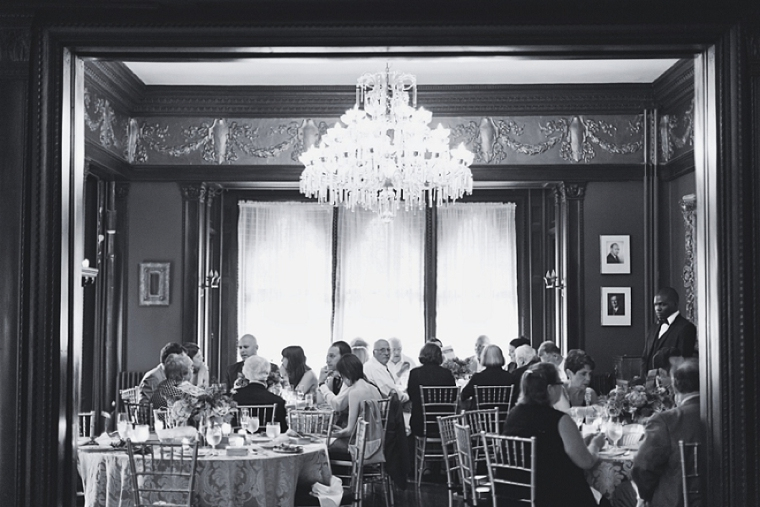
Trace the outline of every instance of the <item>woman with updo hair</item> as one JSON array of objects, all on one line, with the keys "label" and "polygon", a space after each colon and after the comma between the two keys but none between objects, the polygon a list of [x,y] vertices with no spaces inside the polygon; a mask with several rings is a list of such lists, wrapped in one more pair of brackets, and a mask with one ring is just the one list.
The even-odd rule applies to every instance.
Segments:
[{"label": "woman with updo hair", "polygon": [[605,436],[600,433],[592,438],[587,447],[577,427],[569,415],[552,408],[562,394],[562,384],[555,366],[550,363],[536,363],[524,372],[520,382],[521,392],[517,405],[509,412],[502,434],[527,438],[536,437],[536,447],[534,451],[536,458],[536,507],[595,507],[597,503],[582,471],[592,468],[598,460],[597,452],[604,446]]},{"label": "woman with updo hair", "polygon": [[432,342],[428,342],[422,348],[418,358],[421,366],[415,368],[410,371],[407,391],[412,405],[410,421],[411,432],[416,436],[424,436],[424,422],[422,412],[422,403],[420,394],[422,386],[455,386],[455,380],[451,371],[441,366],[443,359],[441,347]]}]

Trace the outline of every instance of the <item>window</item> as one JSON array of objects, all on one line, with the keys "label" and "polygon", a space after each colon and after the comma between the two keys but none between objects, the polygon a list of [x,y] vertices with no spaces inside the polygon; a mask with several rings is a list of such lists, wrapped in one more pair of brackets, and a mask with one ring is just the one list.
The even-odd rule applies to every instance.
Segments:
[{"label": "window", "polygon": [[[271,203],[240,201],[238,333],[253,333],[259,340],[259,354],[279,363],[281,348],[296,344],[304,347],[311,368],[320,369],[328,345],[332,340],[362,338],[371,344],[377,339],[395,337],[402,340],[405,355],[416,358],[425,338],[425,301],[435,301],[437,336],[462,358],[470,356],[475,339],[483,333],[502,345],[518,335],[517,262],[515,250],[515,205],[498,203],[458,204],[437,209],[437,245],[425,243],[426,212],[400,212],[391,223],[384,223],[373,213],[362,210],[350,211],[309,203]],[[425,288],[426,248],[437,252],[436,293]]]}]

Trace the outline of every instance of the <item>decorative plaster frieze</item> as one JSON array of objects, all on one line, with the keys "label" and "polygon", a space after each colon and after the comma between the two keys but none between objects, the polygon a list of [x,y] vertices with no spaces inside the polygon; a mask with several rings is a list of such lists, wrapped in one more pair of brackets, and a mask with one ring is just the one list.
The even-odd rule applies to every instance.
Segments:
[{"label": "decorative plaster frieze", "polygon": [[696,248],[696,199],[695,194],[690,194],[682,197],[679,201],[683,216],[685,233],[685,257],[682,275],[683,283],[685,290],[685,308],[686,318],[695,324],[697,323],[696,304],[696,273],[697,269]]},{"label": "decorative plaster frieze", "polygon": [[28,62],[30,56],[31,34],[29,30],[21,29],[12,29],[0,28],[0,62]]},{"label": "decorative plaster frieze", "polygon": [[84,95],[84,120],[87,127],[86,137],[100,146],[127,161],[128,141],[128,131],[129,119],[126,115],[118,113],[108,99],[100,96],[85,86]]},{"label": "decorative plaster frieze", "polygon": [[[694,104],[693,98],[689,106],[682,115],[672,114],[665,114],[660,117],[659,134],[660,132],[660,154],[662,163],[666,163],[672,159],[677,149],[681,149],[693,146],[694,138],[693,122]],[[676,129],[682,129],[680,135],[676,133]]]}]

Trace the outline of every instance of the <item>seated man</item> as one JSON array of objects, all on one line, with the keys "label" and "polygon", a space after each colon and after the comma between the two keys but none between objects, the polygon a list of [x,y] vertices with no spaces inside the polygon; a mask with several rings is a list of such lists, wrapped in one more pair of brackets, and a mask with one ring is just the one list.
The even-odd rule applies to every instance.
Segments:
[{"label": "seated man", "polygon": [[538,355],[541,361],[550,363],[556,366],[561,380],[565,382],[568,380],[564,365],[564,359],[559,348],[557,346],[553,341],[545,341],[539,346]]},{"label": "seated man", "polygon": [[236,389],[236,382],[239,388],[248,382],[242,372],[243,364],[248,357],[256,355],[258,350],[258,346],[256,338],[250,334],[245,334],[238,339],[237,348],[241,360],[229,366],[226,373],[226,383],[227,389],[231,392]]},{"label": "seated man", "polygon": [[480,335],[476,340],[474,348],[475,355],[470,357],[466,359],[469,371],[473,373],[477,372],[483,369],[481,363],[482,357],[482,353],[486,346],[490,344],[490,339],[485,335]]},{"label": "seated man", "polygon": [[[266,383],[271,370],[270,362],[265,359],[256,355],[252,355],[244,361],[242,372],[248,381],[248,385],[238,388],[232,396],[233,400],[239,405],[271,405],[276,404],[274,416],[274,421],[280,424],[281,432],[285,433],[287,429],[286,411],[284,399],[279,396],[268,391]],[[260,421],[261,428],[265,426],[265,421]]]},{"label": "seated man", "polygon": [[139,401],[145,404],[149,403],[158,385],[166,379],[164,368],[164,361],[172,354],[186,354],[186,350],[181,344],[173,342],[169,342],[161,349],[160,356],[160,363],[154,368],[146,373],[143,377],[139,385],[140,396]]},{"label": "seated man", "polygon": [[402,345],[400,340],[394,337],[389,340],[391,348],[391,356],[387,366],[390,371],[394,376],[397,384],[405,390],[408,383],[409,371],[413,368],[417,366],[415,360],[402,353]]},{"label": "seated man", "polygon": [[640,448],[633,461],[632,478],[637,487],[640,498],[650,507],[683,506],[683,491],[680,461],[679,439],[689,443],[703,443],[704,433],[700,417],[699,382],[699,368],[696,360],[687,360],[673,371],[673,384],[675,389],[677,408],[658,413],[651,417],[646,425],[645,436]]},{"label": "seated man", "polygon": [[403,403],[409,400],[407,393],[399,389],[396,383],[396,379],[387,367],[390,357],[391,350],[389,342],[383,339],[375,341],[373,349],[373,356],[368,362],[364,364],[364,375],[369,381],[377,386],[384,397],[388,398],[393,391],[397,392],[400,402]]},{"label": "seated man", "polygon": [[597,393],[590,387],[591,377],[595,364],[594,360],[585,351],[578,349],[569,350],[565,362],[565,370],[568,380],[564,386],[563,393],[567,398],[571,407],[592,405],[598,402]]},{"label": "seated man", "polygon": [[157,388],[150,399],[154,409],[167,407],[177,399],[183,396],[183,391],[177,388],[182,384],[191,381],[193,370],[193,362],[186,354],[170,354],[164,363],[164,371],[167,378],[157,386]]},{"label": "seated man", "polygon": [[317,404],[328,404],[336,412],[341,412],[347,409],[347,399],[345,393],[346,386],[342,383],[342,378],[336,370],[337,364],[341,357],[351,353],[351,349],[349,344],[343,341],[336,341],[329,347],[326,359],[326,366],[321,369],[318,381]]},{"label": "seated man", "polygon": [[[512,383],[513,387],[512,392],[511,406],[514,406],[517,402],[519,397],[522,375],[534,364],[540,362],[536,352],[528,343],[517,347],[512,355],[516,363],[516,368],[512,372]],[[510,344],[514,342],[516,341],[514,339]]]},{"label": "seated man", "polygon": [[507,366],[507,370],[511,373],[514,373],[514,371],[517,367],[515,356],[515,352],[518,347],[525,345],[530,345],[530,340],[524,337],[520,337],[514,339],[509,342],[508,349],[508,353],[510,360]]}]

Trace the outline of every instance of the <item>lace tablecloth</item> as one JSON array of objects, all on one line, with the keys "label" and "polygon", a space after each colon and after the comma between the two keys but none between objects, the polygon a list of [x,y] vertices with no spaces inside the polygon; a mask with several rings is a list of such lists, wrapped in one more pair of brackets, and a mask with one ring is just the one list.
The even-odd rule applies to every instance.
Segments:
[{"label": "lace tablecloth", "polygon": [[590,486],[602,493],[608,499],[610,499],[616,487],[620,485],[623,480],[630,480],[634,454],[632,451],[626,454],[612,457],[602,456],[593,468],[585,472],[587,480]]},{"label": "lace tablecloth", "polygon": [[[311,485],[317,481],[329,485],[331,473],[325,444],[311,444],[304,446],[304,453],[292,455],[265,451],[245,457],[213,456],[199,456],[196,469],[195,498],[198,506],[261,507],[292,507],[297,484]],[[78,451],[78,469],[83,481],[86,507],[134,507],[128,456],[122,449],[117,451],[83,447]]]}]

